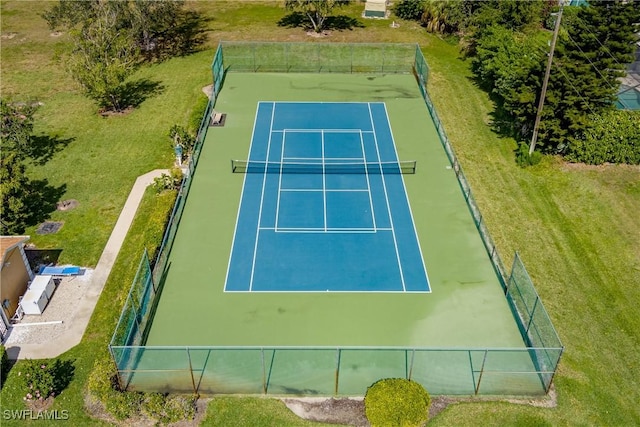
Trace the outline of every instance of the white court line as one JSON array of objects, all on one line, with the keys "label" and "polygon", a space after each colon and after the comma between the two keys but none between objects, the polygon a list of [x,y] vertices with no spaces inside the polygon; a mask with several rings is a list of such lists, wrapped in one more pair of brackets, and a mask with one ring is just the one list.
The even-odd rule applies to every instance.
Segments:
[{"label": "white court line", "polygon": [[[384,174],[381,174],[382,181],[389,217],[390,222],[391,226],[394,245],[402,283],[403,291],[406,292],[406,288],[403,271],[398,249],[397,241],[394,228],[393,219],[390,207]],[[371,108],[371,104],[367,102],[371,124],[374,131],[373,135],[376,149],[376,154],[379,162],[380,160],[381,162],[376,132],[375,134],[375,125],[372,114]]]},{"label": "white court line", "polygon": [[[428,271],[425,264],[422,250],[420,244],[420,242],[415,223],[409,199],[408,192],[406,188],[403,175],[400,176],[402,182],[403,188],[410,214],[413,227],[414,234],[416,238],[424,272],[427,280],[427,286],[429,290],[424,292],[431,293],[430,283],[428,275]],[[399,157],[397,153],[395,141],[393,136],[393,132],[390,132],[396,157],[399,162]],[[383,105],[387,119],[387,124],[388,122],[391,127],[390,120],[386,106],[387,105],[383,103]]]},{"label": "white court line", "polygon": [[361,133],[359,132],[368,133],[373,133],[373,130],[363,130],[356,128],[346,128],[342,129],[338,128],[327,128],[329,129],[321,128],[308,128],[304,129],[288,128],[281,129],[273,129],[272,132],[280,132],[303,133],[319,133],[323,132],[332,133]]},{"label": "white court line", "polygon": [[273,227],[260,227],[260,231],[273,231],[277,233],[289,232],[293,232],[302,234],[309,233],[367,233],[374,234],[382,231],[393,232],[393,228],[327,228],[325,231],[324,227],[280,227],[276,229]]},{"label": "white court line", "polygon": [[[224,293],[226,291],[232,256],[234,252],[235,240],[239,223],[240,212],[242,207],[242,203],[245,187],[246,181],[248,174],[244,174],[243,183],[241,192],[240,197],[240,201],[236,217],[236,223],[234,231],[234,236],[232,242],[231,249],[228,262],[227,271],[225,279]],[[261,103],[259,102],[256,110],[256,114],[254,118],[254,123],[250,143],[249,152],[249,156],[252,149],[257,120],[259,113],[260,109],[259,107]]]},{"label": "white court line", "polygon": [[284,156],[284,153],[286,141],[286,132],[282,133],[282,138],[280,164],[279,178],[278,187],[277,200],[276,205],[275,224],[276,232],[278,227],[279,215],[279,210],[281,193],[282,175],[282,160]]},{"label": "white court line", "polygon": [[325,146],[324,131],[322,131],[321,136],[321,147],[322,169],[323,172],[322,177],[323,203],[323,217],[324,229],[326,233],[327,227],[327,207],[326,186],[325,153]]},{"label": "white court line", "polygon": [[370,191],[366,189],[325,189],[327,190],[319,189],[315,189],[295,188],[287,189],[289,188],[284,188],[280,190],[282,191],[280,192],[321,192],[326,191],[327,193],[330,192],[366,192]]},{"label": "white court line", "polygon": [[[249,291],[252,291],[253,280],[254,278],[255,268],[257,253],[258,243],[260,231],[260,226],[263,204],[265,190],[267,177],[266,166],[264,175],[261,195],[260,204],[256,234],[252,264]],[[273,103],[273,106],[270,124],[266,159],[270,158],[269,157],[271,146],[271,139],[273,123],[275,114],[275,103]]]},{"label": "white court line", "polygon": [[[312,157],[283,157],[283,160],[300,160],[302,161],[307,160],[320,161],[321,159],[322,158]],[[325,160],[333,161],[338,160],[362,160],[362,158],[358,157],[326,157]],[[316,164],[320,164],[318,163],[307,163],[311,165]],[[331,164],[330,162],[327,164]],[[355,163],[357,162],[352,162]]]},{"label": "white court line", "polygon": [[[365,166],[365,172],[367,184],[367,190],[369,195],[370,209],[373,226],[374,230],[377,227],[376,222],[375,215],[372,198],[371,191],[370,180],[368,171],[368,167],[369,166]],[[363,137],[361,131],[360,135],[360,139],[362,155],[362,159],[366,165],[367,163]]]}]

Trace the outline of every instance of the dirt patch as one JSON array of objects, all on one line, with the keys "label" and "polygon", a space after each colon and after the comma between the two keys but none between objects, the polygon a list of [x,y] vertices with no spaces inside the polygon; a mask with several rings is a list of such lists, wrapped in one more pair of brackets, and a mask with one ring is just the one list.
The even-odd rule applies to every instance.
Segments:
[{"label": "dirt patch", "polygon": [[57,210],[60,211],[65,211],[73,209],[78,206],[79,202],[77,200],[73,199],[69,199],[57,203]]},{"label": "dirt patch", "polygon": [[64,33],[59,31],[55,31],[49,34],[51,35],[49,36],[54,37],[59,37]]},{"label": "dirt patch", "polygon": [[16,37],[17,33],[13,32],[8,32],[10,33],[3,33],[1,36],[2,39],[12,39]]},{"label": "dirt patch", "polygon": [[131,106],[128,107],[122,110],[118,111],[103,109],[99,111],[100,116],[105,117],[119,116],[123,116],[127,115],[133,111],[135,109]]},{"label": "dirt patch", "polygon": [[26,404],[27,408],[36,413],[44,411],[48,409],[52,406],[55,398],[51,396],[46,399],[38,400],[27,401]]},{"label": "dirt patch", "polygon": [[352,425],[358,427],[367,427],[370,425],[366,418],[364,407],[364,403],[362,398],[327,398],[302,398],[300,399],[282,399],[286,406],[299,417],[313,421],[336,424]]},{"label": "dirt patch", "polygon": [[[298,399],[282,399],[286,406],[299,417],[312,421],[328,423],[349,425],[357,427],[366,427],[370,426],[366,418],[363,398],[302,398]],[[553,387],[548,395],[540,398],[520,399],[508,399],[492,398],[456,397],[438,396],[432,397],[429,409],[429,419],[434,418],[450,405],[465,402],[501,401],[516,404],[528,405],[537,407],[554,408],[557,404],[557,396]]]},{"label": "dirt patch", "polygon": [[616,168],[623,169],[636,170],[640,170],[640,165],[617,164],[611,163],[606,163],[599,165],[592,165],[581,163],[576,163],[564,162],[562,165],[562,169],[566,171],[597,171],[601,172]]},{"label": "dirt patch", "polygon": [[322,38],[327,37],[331,35],[331,32],[329,31],[316,32],[314,31],[308,31],[306,32],[307,36],[309,36],[315,38]]}]

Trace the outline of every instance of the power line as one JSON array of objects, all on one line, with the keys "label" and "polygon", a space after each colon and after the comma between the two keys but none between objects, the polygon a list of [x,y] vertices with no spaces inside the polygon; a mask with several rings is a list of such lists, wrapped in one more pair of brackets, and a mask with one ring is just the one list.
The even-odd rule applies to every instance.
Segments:
[{"label": "power line", "polygon": [[560,66],[557,62],[558,61],[553,61],[554,64],[561,73],[569,83],[576,93],[582,100],[587,107],[591,112],[591,113],[595,115],[594,111],[589,104],[582,95],[573,84],[569,78],[564,72]]},{"label": "power line", "polygon": [[[573,39],[567,31],[567,35],[571,41],[578,49],[581,53],[582,55],[590,64],[596,71],[609,87],[611,89],[617,92],[618,92],[618,89],[612,86],[607,79],[598,68],[589,58],[580,47]],[[620,102],[626,109],[630,108],[626,105],[620,100]]]},{"label": "power line", "polygon": [[[583,25],[583,28],[587,30],[593,37],[603,49],[618,65],[622,66],[626,69],[626,64],[621,64],[608,48],[601,43],[599,39],[589,28],[586,22],[576,14],[574,17],[580,20]],[[627,72],[627,76],[628,76],[635,80],[640,84],[640,79],[636,78],[634,75]]]}]

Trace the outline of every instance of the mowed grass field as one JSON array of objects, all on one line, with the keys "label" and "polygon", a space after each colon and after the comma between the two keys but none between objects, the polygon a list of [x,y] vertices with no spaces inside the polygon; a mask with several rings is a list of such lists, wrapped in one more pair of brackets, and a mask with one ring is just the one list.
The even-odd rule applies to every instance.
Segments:
[{"label": "mowed grass field", "polygon": [[[95,106],[83,96],[58,59],[67,36],[52,36],[39,14],[53,3],[2,1],[0,12],[2,28],[0,89],[3,96],[21,100],[35,98],[44,103],[36,115],[36,132],[63,141],[47,164],[30,166],[29,173],[35,179],[47,178],[53,186],[67,185],[64,197],[80,200],[80,208],[52,216],[66,223],[58,235],[36,236],[33,229],[26,230],[38,246],[63,248],[62,261],[83,265],[95,265],[136,176],[153,169],[170,167],[173,157],[166,133],[173,123],[185,124],[203,86],[210,83],[210,63],[217,40],[248,40],[354,42],[419,42],[431,67],[429,90],[467,176],[482,213],[508,266],[515,250],[520,252],[566,348],[555,382],[556,408],[540,408],[497,401],[454,404],[431,421],[436,425],[640,425],[640,232],[640,171],[639,167],[610,165],[595,167],[567,164],[552,156],[534,168],[520,169],[514,162],[515,140],[499,137],[490,130],[492,106],[488,96],[474,85],[469,63],[462,60],[457,44],[429,35],[415,23],[400,21],[400,28],[391,29],[388,21],[359,19],[364,4],[354,4],[341,12],[358,21],[359,26],[317,39],[307,36],[302,29],[280,27],[276,23],[287,14],[280,2],[216,1],[186,2],[208,18],[210,50],[141,69],[134,78],[156,82],[159,89],[128,116],[101,118]],[[122,261],[110,279],[82,344],[64,355],[78,365],[71,385],[56,401],[54,409],[70,409],[72,418],[86,426],[92,422],[82,410],[86,378],[96,354],[105,350],[133,274]],[[207,419],[206,425],[233,425],[234,417],[223,415],[252,412],[252,425],[300,425],[288,418],[278,419],[270,405],[261,418],[259,402],[238,400],[228,403],[233,408]],[[15,368],[2,392],[2,409],[21,409],[21,398],[13,395],[18,376]],[[158,218],[167,213],[165,204],[154,204]],[[136,258],[143,243],[136,243],[135,250],[121,256]],[[145,226],[138,226],[132,233],[146,234]],[[33,421],[42,426],[49,422]]]}]

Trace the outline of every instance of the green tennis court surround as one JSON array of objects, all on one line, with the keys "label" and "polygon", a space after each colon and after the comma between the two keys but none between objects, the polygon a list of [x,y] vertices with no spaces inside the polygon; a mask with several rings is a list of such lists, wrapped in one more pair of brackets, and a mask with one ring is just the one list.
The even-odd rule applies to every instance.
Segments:
[{"label": "green tennis court surround", "polygon": [[[183,182],[158,257],[150,263],[143,262],[110,345],[122,386],[132,390],[309,395],[363,395],[367,387],[382,377],[405,377],[420,382],[432,394],[538,395],[547,392],[564,349],[518,255],[509,273],[502,263],[476,205],[469,186],[427,92],[428,67],[418,47],[383,45],[222,43],[212,66],[215,90],[201,126],[187,176]],[[258,102],[384,102],[399,158],[415,161],[415,173],[402,174],[431,287],[431,293],[289,293],[224,292],[244,179],[251,174],[231,172],[229,159],[247,159]],[[382,52],[364,74],[357,74],[364,52]],[[208,127],[213,106],[227,115],[224,127]],[[292,52],[306,52],[309,68],[301,69],[303,62]],[[250,172],[252,165],[238,162],[239,171]],[[279,71],[272,73],[253,73],[264,70]]]}]

